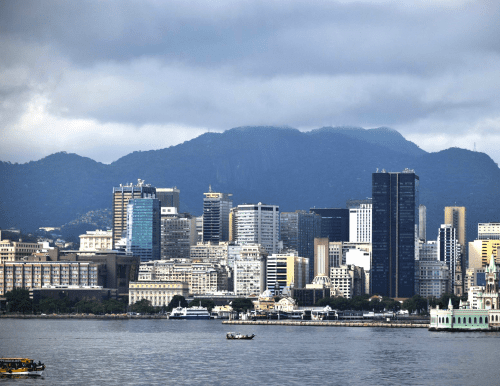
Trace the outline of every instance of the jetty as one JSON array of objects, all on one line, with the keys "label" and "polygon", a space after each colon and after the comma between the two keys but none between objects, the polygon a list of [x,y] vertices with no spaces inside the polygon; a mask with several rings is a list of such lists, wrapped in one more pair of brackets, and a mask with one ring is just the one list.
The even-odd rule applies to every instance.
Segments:
[{"label": "jetty", "polygon": [[264,325],[287,326],[309,326],[332,327],[373,327],[396,328],[429,328],[429,323],[425,321],[421,322],[417,321],[399,321],[395,320],[387,322],[388,321],[319,321],[289,320],[227,320],[222,322],[223,324],[242,325]]}]

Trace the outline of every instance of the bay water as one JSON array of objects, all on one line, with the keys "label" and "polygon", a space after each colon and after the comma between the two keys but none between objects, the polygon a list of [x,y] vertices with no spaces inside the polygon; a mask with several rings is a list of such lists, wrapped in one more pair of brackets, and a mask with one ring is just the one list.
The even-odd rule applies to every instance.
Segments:
[{"label": "bay water", "polygon": [[[30,319],[0,319],[0,357],[26,357],[42,361],[47,367],[43,378],[0,378],[0,384],[67,385],[305,385],[329,384],[384,385],[390,384],[435,385],[499,384],[500,376],[498,358],[500,343],[500,332],[472,332],[460,333],[430,332],[425,329],[393,328],[224,325],[220,320],[194,321],[155,319],[108,320]],[[257,335],[253,340],[227,340],[224,335],[230,331]]]}]

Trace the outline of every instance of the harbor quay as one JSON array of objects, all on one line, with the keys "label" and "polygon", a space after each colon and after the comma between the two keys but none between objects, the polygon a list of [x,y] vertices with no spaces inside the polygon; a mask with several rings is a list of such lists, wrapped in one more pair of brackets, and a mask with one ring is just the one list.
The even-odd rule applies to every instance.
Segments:
[{"label": "harbor quay", "polygon": [[239,325],[266,325],[289,326],[310,326],[333,327],[374,327],[397,328],[428,328],[429,324],[428,321],[392,321],[388,322],[380,321],[315,321],[293,320],[226,320],[221,322],[224,324]]}]

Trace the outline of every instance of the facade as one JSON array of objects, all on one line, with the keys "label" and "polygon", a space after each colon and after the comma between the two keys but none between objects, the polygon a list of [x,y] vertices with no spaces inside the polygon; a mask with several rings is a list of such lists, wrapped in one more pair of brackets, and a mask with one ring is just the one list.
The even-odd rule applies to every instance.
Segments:
[{"label": "facade", "polygon": [[323,238],[327,237],[331,241],[349,241],[349,209],[335,208],[311,208],[310,212],[319,214],[322,218],[321,227],[321,237]]},{"label": "facade", "polygon": [[180,210],[180,190],[175,187],[173,188],[156,188],[156,198],[160,199],[160,204],[162,208],[167,207],[175,207],[178,213]]},{"label": "facade", "polygon": [[351,298],[365,293],[365,276],[363,268],[352,265],[342,265],[339,267],[330,267],[330,275],[331,287],[335,290],[341,293],[344,298]]},{"label": "facade", "polygon": [[500,240],[500,223],[479,223],[478,226],[478,237],[476,237],[480,240]]},{"label": "facade", "polygon": [[250,258],[243,260],[235,260],[233,269],[234,275],[234,291],[235,295],[248,297],[249,296],[257,296],[265,291],[266,277],[266,258],[258,257],[254,258]]},{"label": "facade", "polygon": [[[179,258],[190,258],[190,247],[196,244],[197,237],[196,230],[196,220],[190,214],[179,214],[175,213],[163,215],[163,209],[162,207],[161,226],[161,259],[165,260]],[[169,209],[176,209],[174,208],[166,208]]]},{"label": "facade", "polygon": [[314,238],[320,237],[321,231],[321,216],[315,213],[310,213],[298,210],[294,212],[282,212],[280,215],[280,233],[284,251],[290,250],[294,250],[298,252],[298,256],[304,257],[309,259],[309,266],[311,271],[309,274],[309,280],[312,280],[314,276],[313,272],[314,266]]},{"label": "facade", "polygon": [[266,249],[269,254],[278,253],[280,249],[280,219],[279,206],[273,205],[267,205],[260,203],[256,204],[251,204],[239,205],[234,213],[235,219],[235,227],[236,231],[235,238],[236,243],[241,245],[256,244],[260,244]]},{"label": "facade", "polygon": [[435,259],[430,259],[428,260],[419,260],[415,262],[416,276],[417,288],[416,293],[425,298],[430,297],[440,298],[444,294],[450,292],[450,272],[446,263]]},{"label": "facade", "polygon": [[481,268],[488,265],[492,256],[495,261],[498,266],[500,263],[500,255],[498,254],[498,250],[500,247],[500,240],[490,239],[483,239],[481,240],[474,240],[473,242],[469,242],[469,261],[468,268]]},{"label": "facade", "polygon": [[190,247],[190,256],[191,260],[218,262],[223,263],[227,263],[228,259],[229,247],[230,243],[226,242],[213,243],[209,242],[204,243],[200,242]]},{"label": "facade", "polygon": [[16,241],[4,240],[0,240],[0,263],[8,262],[21,261],[25,256],[30,256],[35,253],[48,248],[48,243],[35,243],[23,242],[22,240]]},{"label": "facade", "polygon": [[127,207],[130,199],[145,198],[156,198],[156,188],[144,183],[144,180],[139,179],[137,185],[130,184],[126,185],[121,185],[113,188],[113,230],[112,228],[113,240],[112,249],[116,249],[116,244],[119,244],[121,239],[126,237],[127,227]]},{"label": "facade", "polygon": [[415,258],[419,251],[415,246],[418,235],[419,177],[411,170],[407,169],[401,173],[376,172],[372,176],[372,255],[371,278],[372,293],[392,297],[412,297],[415,292]]},{"label": "facade", "polygon": [[346,259],[345,260],[345,265],[354,265],[363,269],[364,275],[364,287],[366,295],[371,293],[370,284],[371,257],[371,244],[367,244],[365,245],[359,245],[354,248],[348,249],[345,254]]},{"label": "facade", "polygon": [[267,271],[266,275],[267,283],[267,289],[273,294],[280,295],[285,287],[295,287],[302,288],[307,284],[307,280],[309,273],[309,259],[290,254],[273,254],[268,256],[266,266]]},{"label": "facade", "polygon": [[112,230],[105,230],[107,231],[99,230],[93,231],[87,231],[86,234],[79,236],[80,240],[80,245],[79,252],[92,252],[97,251],[112,250]]},{"label": "facade", "polygon": [[485,276],[485,268],[467,268],[464,278],[464,287],[465,293],[469,293],[470,289],[474,287],[485,287],[486,283]]},{"label": "facade", "polygon": [[131,282],[129,290],[129,306],[143,299],[148,300],[152,306],[158,307],[167,306],[175,295],[179,295],[184,297],[188,297],[188,284],[184,282],[170,281],[143,281],[139,282]]},{"label": "facade", "polygon": [[85,287],[102,286],[106,284],[106,268],[101,264],[89,262],[65,262],[67,261],[47,262],[24,261],[22,262],[9,262],[0,264],[0,296],[4,296],[7,292],[12,291],[14,288],[32,290],[30,289],[52,286],[70,286]]},{"label": "facade", "polygon": [[229,240],[229,215],[232,205],[231,194],[220,193],[212,192],[210,188],[208,193],[204,193],[205,197],[203,201],[203,242],[211,242],[216,243]]},{"label": "facade", "polygon": [[349,210],[349,242],[354,243],[371,243],[372,241],[371,233],[372,229],[372,199],[366,200],[348,201],[347,205]]},{"label": "facade", "polygon": [[140,257],[141,261],[156,260],[160,259],[160,238],[161,234],[160,217],[160,203],[158,199],[154,198],[145,198],[141,199],[130,199],[127,208],[127,227],[126,250],[127,254],[131,254]]}]

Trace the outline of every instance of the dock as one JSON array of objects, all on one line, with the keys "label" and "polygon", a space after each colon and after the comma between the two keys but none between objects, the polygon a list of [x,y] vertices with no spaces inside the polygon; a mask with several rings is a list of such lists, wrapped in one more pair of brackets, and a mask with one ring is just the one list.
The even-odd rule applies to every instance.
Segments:
[{"label": "dock", "polygon": [[288,326],[309,326],[332,327],[373,327],[396,328],[429,328],[429,322],[392,321],[388,322],[380,321],[361,321],[357,322],[351,321],[321,321],[287,320],[226,320],[221,322],[224,324],[239,325],[265,325]]}]

